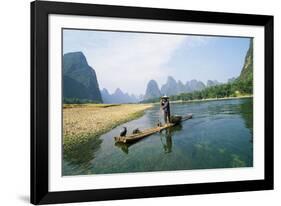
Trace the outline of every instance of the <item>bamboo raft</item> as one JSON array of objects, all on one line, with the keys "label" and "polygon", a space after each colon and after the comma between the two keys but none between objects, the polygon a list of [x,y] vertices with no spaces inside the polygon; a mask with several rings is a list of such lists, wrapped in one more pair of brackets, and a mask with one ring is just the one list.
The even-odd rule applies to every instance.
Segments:
[{"label": "bamboo raft", "polygon": [[[158,126],[156,127],[143,130],[138,133],[134,134],[131,134],[127,136],[120,136],[114,137],[115,141],[115,142],[122,143],[131,143],[139,140],[143,138],[151,135],[155,133],[160,132],[163,130],[173,127],[179,123],[170,123],[162,126]],[[180,122],[182,122],[192,118],[193,115],[192,114],[188,114],[188,115],[182,117]]]}]

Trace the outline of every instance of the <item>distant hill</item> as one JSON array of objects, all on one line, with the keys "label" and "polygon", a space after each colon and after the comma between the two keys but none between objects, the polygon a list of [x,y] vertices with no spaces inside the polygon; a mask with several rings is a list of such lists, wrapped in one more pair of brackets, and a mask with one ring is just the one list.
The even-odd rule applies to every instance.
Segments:
[{"label": "distant hill", "polygon": [[204,83],[200,81],[198,81],[194,79],[190,81],[188,81],[186,83],[186,90],[187,88],[186,92],[200,91],[204,89],[206,87]]},{"label": "distant hill", "polygon": [[207,85],[207,87],[214,86],[221,84],[221,83],[216,80],[208,80],[207,83],[206,87]]},{"label": "distant hill", "polygon": [[63,95],[64,99],[74,99],[89,100],[101,103],[102,99],[95,71],[92,67],[89,66],[85,57],[82,52],[75,52],[71,53],[64,54],[63,59]]},{"label": "distant hill", "polygon": [[144,99],[149,99],[156,98],[161,96],[161,93],[157,83],[155,80],[150,80],[147,85],[146,91],[145,92]]},{"label": "distant hill", "polygon": [[195,91],[199,91],[205,88],[206,87],[204,83],[200,81],[195,80],[187,81],[186,84],[184,84],[180,81],[181,80],[177,81],[171,76],[168,76],[167,81],[161,88],[161,93],[169,96],[171,95],[175,95],[177,94],[191,92]]},{"label": "distant hill", "polygon": [[178,85],[176,81],[172,76],[168,76],[167,81],[163,86],[162,84],[161,90],[161,94],[167,95],[169,96],[175,94],[179,93],[178,92]]},{"label": "distant hill", "polygon": [[[171,96],[172,95],[177,95],[183,93],[187,93],[196,91],[200,91],[206,88],[206,85],[202,82],[194,79],[190,81],[188,81],[184,84],[181,80],[176,81],[172,76],[168,76],[167,79],[166,83],[161,86],[161,90],[160,90],[156,81],[151,79],[147,85],[145,94],[144,99],[145,100],[157,98],[163,95]],[[214,81],[208,80],[209,84],[216,85],[220,84],[219,82],[215,80]]]},{"label": "distant hill", "polygon": [[107,89],[103,88],[100,92],[101,92],[102,100],[103,98],[103,103],[112,103],[112,98],[110,94]]},{"label": "distant hill", "polygon": [[125,103],[135,103],[140,101],[141,100],[134,95],[129,95],[128,93],[124,93],[120,88],[117,88],[113,94],[110,94],[107,89],[104,88],[101,92],[102,98],[104,103],[118,103],[116,104]]},{"label": "distant hill", "polygon": [[179,80],[177,83],[177,94],[183,93],[188,91],[188,90],[184,84]]}]

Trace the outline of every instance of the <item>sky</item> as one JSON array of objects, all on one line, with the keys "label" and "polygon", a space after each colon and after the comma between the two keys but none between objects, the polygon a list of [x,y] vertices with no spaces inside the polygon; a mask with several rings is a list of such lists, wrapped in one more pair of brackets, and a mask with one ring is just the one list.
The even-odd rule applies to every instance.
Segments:
[{"label": "sky", "polygon": [[112,94],[118,87],[124,92],[137,95],[144,94],[148,81],[152,79],[156,80],[160,88],[166,81],[168,76],[174,77],[177,81],[180,80],[184,83],[193,79],[199,80],[205,83],[208,80],[216,80],[220,82],[224,82],[233,77],[238,77],[243,66],[246,53],[249,46],[250,38],[210,36],[183,35],[151,33],[119,32],[87,30],[77,30],[63,29],[63,54],[71,52],[81,51],[85,56],[89,65],[96,71],[98,81],[100,89],[105,88]]}]

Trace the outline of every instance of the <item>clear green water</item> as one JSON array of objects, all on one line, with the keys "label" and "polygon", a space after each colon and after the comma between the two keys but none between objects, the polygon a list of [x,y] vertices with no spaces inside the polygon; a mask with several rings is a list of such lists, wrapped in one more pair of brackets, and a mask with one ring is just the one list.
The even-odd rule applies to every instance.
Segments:
[{"label": "clear green water", "polygon": [[115,145],[113,137],[118,135],[121,127],[126,126],[130,132],[136,128],[142,129],[147,128],[154,127],[159,118],[160,113],[158,106],[146,111],[145,115],[138,119],[121,125],[116,128],[85,145],[82,145],[80,149],[75,152],[63,160],[63,175],[76,175],[95,174],[118,173],[137,172],[160,171],[203,169],[218,168],[249,167],[253,167],[253,137],[252,133],[253,117],[253,101],[251,97],[246,99],[224,100],[217,101],[171,104],[171,110],[172,114],[183,115],[189,113],[193,113],[193,119],[184,122],[175,128],[152,135],[138,142],[127,147],[120,145]]}]

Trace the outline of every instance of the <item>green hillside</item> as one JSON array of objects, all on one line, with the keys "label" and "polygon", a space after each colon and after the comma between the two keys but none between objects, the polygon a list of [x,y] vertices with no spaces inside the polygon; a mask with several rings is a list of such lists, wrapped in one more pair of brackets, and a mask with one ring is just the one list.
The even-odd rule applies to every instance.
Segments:
[{"label": "green hillside", "polygon": [[249,48],[248,50],[245,58],[244,65],[241,72],[239,78],[238,76],[237,82],[243,84],[243,85],[246,90],[245,92],[248,93],[252,93],[253,91],[253,39],[251,39],[250,42]]},{"label": "green hillside", "polygon": [[71,53],[64,54],[63,59],[63,92],[64,102],[67,103],[76,102],[76,103],[85,101],[88,102],[94,102],[98,103],[102,102],[102,99],[96,75],[94,69],[89,66],[85,57],[82,52],[73,52]]},{"label": "green hillside", "polygon": [[245,81],[250,81],[248,80],[252,81],[253,77],[253,40],[251,39],[249,48],[246,55],[243,68],[242,69],[241,73],[239,77],[239,79]]}]

